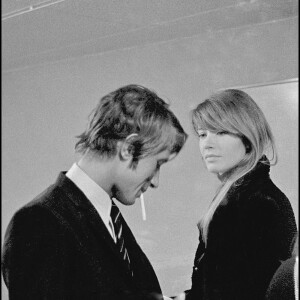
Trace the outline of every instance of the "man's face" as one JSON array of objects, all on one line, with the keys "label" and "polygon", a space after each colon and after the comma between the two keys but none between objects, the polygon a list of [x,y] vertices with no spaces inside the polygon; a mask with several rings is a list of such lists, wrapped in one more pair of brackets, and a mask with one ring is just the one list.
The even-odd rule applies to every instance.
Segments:
[{"label": "man's face", "polygon": [[175,154],[170,154],[169,150],[165,150],[157,154],[140,159],[135,169],[130,167],[132,159],[130,159],[122,163],[122,167],[120,168],[115,182],[114,191],[114,195],[122,204],[126,205],[130,205],[134,204],[136,199],[140,197],[143,192],[144,194],[149,187],[157,188],[159,184],[159,179],[160,169],[161,165],[167,162],[175,156]]}]

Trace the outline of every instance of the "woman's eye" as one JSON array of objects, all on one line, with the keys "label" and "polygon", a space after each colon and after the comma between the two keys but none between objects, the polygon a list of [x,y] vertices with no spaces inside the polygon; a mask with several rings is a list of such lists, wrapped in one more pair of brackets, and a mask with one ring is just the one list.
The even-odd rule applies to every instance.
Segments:
[{"label": "woman's eye", "polygon": [[225,131],[221,131],[217,132],[218,135],[222,135],[229,134],[229,132]]}]

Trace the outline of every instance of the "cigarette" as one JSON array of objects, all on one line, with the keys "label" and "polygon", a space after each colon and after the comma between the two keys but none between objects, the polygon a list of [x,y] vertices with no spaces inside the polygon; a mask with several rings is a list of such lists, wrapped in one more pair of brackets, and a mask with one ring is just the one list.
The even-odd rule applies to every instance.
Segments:
[{"label": "cigarette", "polygon": [[143,220],[146,221],[146,212],[145,207],[144,198],[143,194],[141,194],[140,199],[141,201],[142,215]]}]

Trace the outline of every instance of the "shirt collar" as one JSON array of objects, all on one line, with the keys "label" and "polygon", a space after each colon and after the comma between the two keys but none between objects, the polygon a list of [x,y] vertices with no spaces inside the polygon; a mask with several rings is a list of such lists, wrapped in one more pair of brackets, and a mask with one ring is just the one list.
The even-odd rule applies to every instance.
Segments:
[{"label": "shirt collar", "polygon": [[90,201],[93,205],[99,214],[106,226],[109,226],[111,206],[112,202],[108,194],[93,180],[92,180],[75,162],[66,174],[67,177],[72,180],[75,184],[85,195]]}]

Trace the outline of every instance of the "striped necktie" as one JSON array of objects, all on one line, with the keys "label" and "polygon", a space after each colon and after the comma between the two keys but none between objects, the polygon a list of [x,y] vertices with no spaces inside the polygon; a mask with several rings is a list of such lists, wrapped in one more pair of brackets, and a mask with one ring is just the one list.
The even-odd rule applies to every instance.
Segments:
[{"label": "striped necktie", "polygon": [[111,212],[110,214],[111,218],[114,228],[116,239],[116,244],[123,259],[127,267],[127,268],[133,277],[133,273],[130,266],[130,260],[128,252],[125,246],[124,238],[122,232],[122,221],[121,214],[119,209],[113,201],[112,202]]}]

